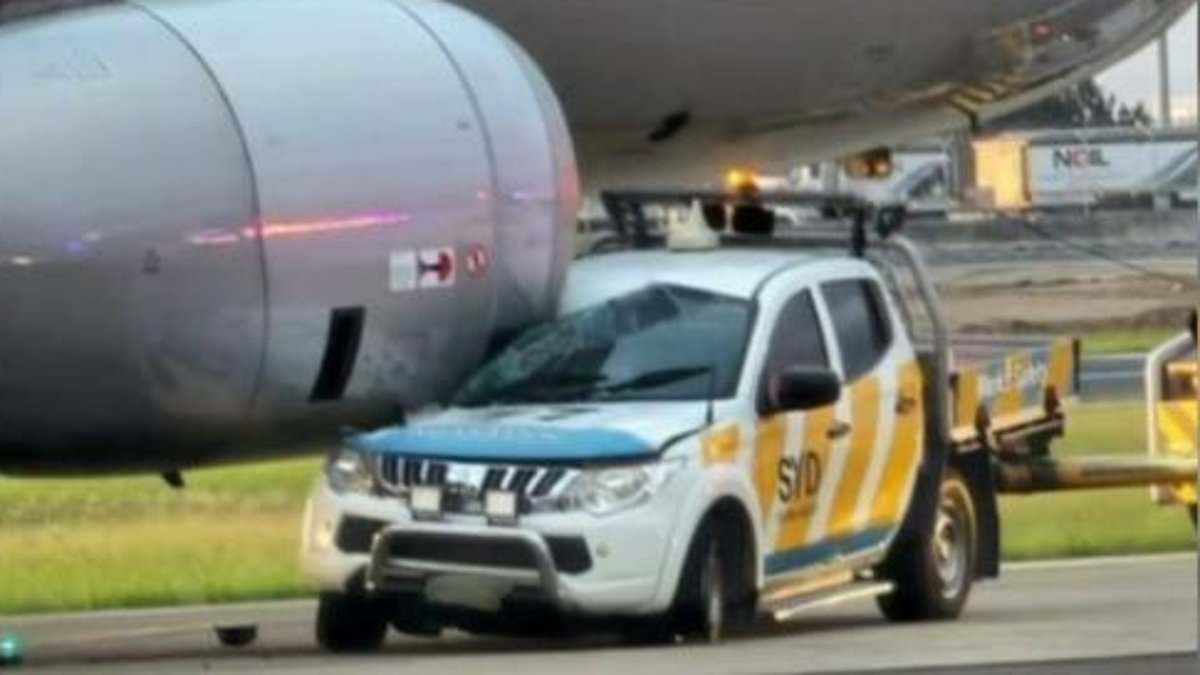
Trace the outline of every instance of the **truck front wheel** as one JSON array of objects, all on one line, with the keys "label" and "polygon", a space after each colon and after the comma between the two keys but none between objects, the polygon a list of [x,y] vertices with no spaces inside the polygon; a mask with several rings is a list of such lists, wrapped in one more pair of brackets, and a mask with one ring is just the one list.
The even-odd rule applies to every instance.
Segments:
[{"label": "truck front wheel", "polygon": [[674,622],[678,632],[685,636],[696,636],[709,643],[715,643],[720,640],[725,629],[727,608],[729,604],[727,596],[727,565],[724,560],[724,553],[719,534],[720,530],[710,520],[697,533],[692,543],[684,566],[682,579],[676,603]]},{"label": "truck front wheel", "polygon": [[366,652],[377,650],[383,643],[388,627],[388,616],[380,602],[364,596],[336,593],[322,593],[319,598],[316,622],[316,639],[321,648],[329,652],[342,653]]},{"label": "truck front wheel", "polygon": [[882,567],[882,576],[893,581],[896,590],[879,598],[879,607],[887,618],[894,621],[936,620],[957,618],[965,605],[973,583],[977,546],[978,529],[974,499],[969,486],[957,471],[948,468],[940,489],[939,505],[931,536],[920,536],[902,532],[891,554]]}]

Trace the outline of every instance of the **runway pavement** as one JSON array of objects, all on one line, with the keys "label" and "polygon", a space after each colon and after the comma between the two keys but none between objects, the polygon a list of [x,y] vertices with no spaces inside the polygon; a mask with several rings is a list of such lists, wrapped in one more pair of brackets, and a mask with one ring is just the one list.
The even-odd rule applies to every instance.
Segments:
[{"label": "runway pavement", "polygon": [[[488,639],[452,634],[437,640],[394,637],[383,654],[358,657],[329,657],[318,652],[312,641],[313,602],[290,602],[260,605],[119,612],[1,619],[0,629],[15,629],[26,635],[30,657],[26,670],[39,673],[285,673],[295,675],[313,673],[519,673],[523,675],[601,673],[669,675],[676,673],[844,673],[895,669],[915,673],[1135,673],[1142,675],[1197,672],[1197,562],[1194,554],[1007,566],[1001,579],[977,587],[965,616],[958,622],[896,625],[883,621],[870,601],[814,612],[788,625],[761,625],[714,647],[683,645],[648,648],[628,648],[605,636],[571,641]],[[231,623],[257,621],[261,630],[259,642],[240,651],[218,647],[209,629],[213,622]]]}]

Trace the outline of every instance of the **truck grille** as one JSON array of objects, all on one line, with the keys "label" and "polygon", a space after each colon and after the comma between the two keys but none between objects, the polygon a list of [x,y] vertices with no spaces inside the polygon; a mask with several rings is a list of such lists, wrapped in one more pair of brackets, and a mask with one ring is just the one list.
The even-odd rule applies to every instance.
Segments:
[{"label": "truck grille", "polygon": [[382,456],[377,466],[377,479],[386,492],[398,494],[413,486],[440,486],[468,500],[478,500],[487,490],[504,490],[514,492],[527,499],[551,497],[567,483],[566,479],[572,470],[560,467],[508,466],[491,466],[435,460]]}]

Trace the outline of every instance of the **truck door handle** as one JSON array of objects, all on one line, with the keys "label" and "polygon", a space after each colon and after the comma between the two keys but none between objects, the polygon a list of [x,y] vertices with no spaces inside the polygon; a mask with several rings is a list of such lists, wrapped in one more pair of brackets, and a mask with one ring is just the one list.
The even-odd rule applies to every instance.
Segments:
[{"label": "truck door handle", "polygon": [[835,421],[827,432],[827,438],[830,440],[836,440],[846,436],[851,432],[851,426],[845,422]]},{"label": "truck door handle", "polygon": [[895,409],[896,413],[902,415],[908,414],[910,412],[916,407],[916,401],[914,398],[907,396],[901,396],[898,400]]}]

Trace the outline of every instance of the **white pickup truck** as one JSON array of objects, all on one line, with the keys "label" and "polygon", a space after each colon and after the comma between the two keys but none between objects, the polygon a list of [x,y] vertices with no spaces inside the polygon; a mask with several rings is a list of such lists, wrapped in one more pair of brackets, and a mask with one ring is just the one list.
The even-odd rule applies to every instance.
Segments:
[{"label": "white pickup truck", "polygon": [[[474,375],[441,413],[351,437],[332,455],[307,507],[302,552],[305,572],[321,590],[316,632],[321,646],[334,651],[375,649],[391,626],[406,633],[435,634],[445,626],[480,632],[531,633],[607,627],[639,641],[694,636],[716,641],[726,626],[766,612],[783,621],[814,604],[875,595],[885,615],[896,620],[955,617],[962,609],[974,579],[998,574],[998,523],[992,462],[997,454],[1041,453],[1062,427],[1061,403],[1075,393],[1077,352],[1072,341],[1038,345],[969,367],[963,359],[990,357],[995,351],[977,340],[953,356],[942,324],[928,349],[911,335],[915,310],[940,316],[932,286],[921,277],[921,302],[908,306],[886,264],[797,243],[696,251],[640,250],[595,255],[575,263],[557,320],[524,333]],[[891,244],[920,276],[926,273],[911,245]]]}]

